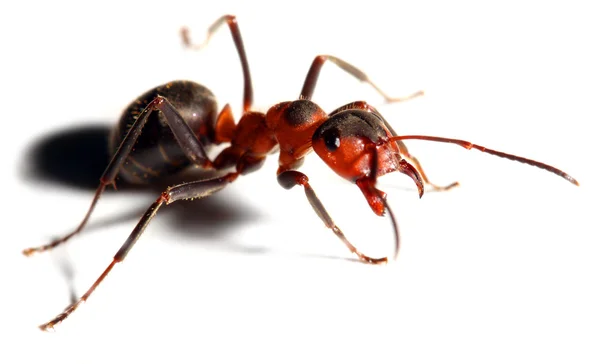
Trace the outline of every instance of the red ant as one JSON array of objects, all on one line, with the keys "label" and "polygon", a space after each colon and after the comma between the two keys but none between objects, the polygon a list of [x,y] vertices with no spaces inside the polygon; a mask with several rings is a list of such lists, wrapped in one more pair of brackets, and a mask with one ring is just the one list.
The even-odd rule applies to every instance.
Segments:
[{"label": "red ant", "polygon": [[[386,209],[393,224],[395,235],[395,258],[399,252],[400,240],[396,220],[386,200],[386,194],[376,188],[377,177],[397,171],[412,177],[421,197],[426,185],[435,190],[446,190],[459,185],[437,186],[429,181],[417,159],[408,152],[402,140],[415,139],[455,144],[544,169],[578,185],[574,178],[557,168],[525,158],[489,149],[466,141],[432,136],[412,135],[399,136],[375,108],[363,101],[352,102],[327,113],[311,100],[322,66],[329,61],[356,78],[371,85],[388,102],[399,102],[420,96],[422,91],[403,98],[391,98],[369,80],[366,74],[341,59],[328,55],[318,55],[310,67],[298,100],[278,103],[265,113],[252,111],[253,91],[249,68],[236,17],[226,14],[209,27],[205,42],[194,46],[190,41],[186,29],[181,30],[184,42],[187,47],[202,48],[223,23],[228,25],[241,62],[244,80],[243,113],[237,125],[228,103],[218,114],[216,99],[212,92],[202,85],[189,81],[175,81],[157,87],[145,93],[127,107],[113,133],[109,144],[114,155],[100,179],[100,184],[85,217],[73,232],[46,245],[24,250],[25,256],[48,250],[64,243],[83,229],[106,186],[115,186],[116,176],[135,184],[150,184],[193,165],[202,169],[223,172],[218,177],[184,183],[167,188],[147,210],[108,266],[87,292],[52,320],[39,327],[45,331],[67,318],[82,302],[86,301],[116,264],[123,261],[161,206],[185,199],[206,197],[222,189],[242,175],[256,171],[262,166],[267,155],[279,149],[278,183],[287,190],[299,184],[303,187],[308,200],[316,213],[330,230],[363,262],[377,264],[388,262],[387,257],[373,258],[362,254],[348,240],[330,216],[309,183],[308,177],[297,170],[302,164],[305,156],[313,150],[334,172],[357,185],[375,214],[382,217]],[[230,143],[213,161],[208,158],[207,149],[221,143]]]}]

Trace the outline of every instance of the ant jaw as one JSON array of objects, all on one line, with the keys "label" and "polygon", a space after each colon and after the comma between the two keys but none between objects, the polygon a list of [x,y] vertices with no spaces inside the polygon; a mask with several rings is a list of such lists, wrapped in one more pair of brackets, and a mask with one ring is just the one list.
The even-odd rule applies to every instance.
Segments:
[{"label": "ant jaw", "polygon": [[412,178],[416,185],[419,193],[419,198],[423,197],[424,191],[424,185],[423,180],[421,175],[416,168],[406,161],[407,160],[402,159],[399,164],[398,171],[407,175]]}]

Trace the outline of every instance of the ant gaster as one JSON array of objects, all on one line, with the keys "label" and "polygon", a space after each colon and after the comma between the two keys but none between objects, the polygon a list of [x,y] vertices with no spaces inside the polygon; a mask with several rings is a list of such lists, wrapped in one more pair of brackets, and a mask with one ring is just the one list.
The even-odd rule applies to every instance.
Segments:
[{"label": "ant gaster", "polygon": [[[361,261],[375,264],[387,262],[387,257],[373,258],[362,254],[348,240],[330,216],[309,183],[309,178],[298,170],[307,154],[313,150],[334,172],[357,185],[375,214],[382,217],[387,209],[395,234],[395,258],[399,252],[400,242],[398,227],[392,211],[386,201],[386,194],[376,188],[377,177],[397,171],[412,177],[421,197],[426,185],[435,190],[446,190],[458,185],[436,186],[429,181],[417,159],[408,152],[403,140],[416,139],[450,143],[538,167],[558,175],[578,186],[577,181],[568,174],[551,166],[525,158],[492,150],[463,140],[417,135],[398,136],[390,125],[374,107],[362,101],[347,104],[327,113],[311,100],[322,66],[329,61],[359,80],[368,83],[388,102],[399,102],[420,96],[422,91],[403,98],[390,98],[370,80],[362,71],[340,59],[329,55],[320,55],[315,58],[309,70],[298,100],[278,103],[263,113],[252,110],[253,92],[248,63],[236,17],[226,14],[210,26],[205,42],[196,46],[191,43],[186,29],[181,29],[184,45],[193,48],[202,48],[220,26],[228,24],[241,63],[244,81],[243,113],[237,125],[228,103],[219,113],[215,97],[208,88],[190,81],[174,81],[155,88],[145,93],[127,107],[111,136],[110,147],[114,154],[100,179],[100,183],[85,217],[73,232],[46,245],[23,250],[25,255],[48,250],[62,244],[83,229],[106,186],[115,186],[116,176],[135,184],[149,184],[194,165],[199,168],[221,172],[219,177],[185,183],[167,188],[147,210],[105,270],[84,295],[53,319],[39,327],[43,330],[49,329],[66,318],[89,297],[117,263],[123,261],[146,227],[162,206],[179,200],[205,197],[222,189],[242,175],[255,171],[261,167],[267,155],[279,149],[278,183],[287,190],[299,184],[304,188],[307,199],[318,216]],[[209,148],[220,143],[230,143],[213,161],[206,154]]]}]

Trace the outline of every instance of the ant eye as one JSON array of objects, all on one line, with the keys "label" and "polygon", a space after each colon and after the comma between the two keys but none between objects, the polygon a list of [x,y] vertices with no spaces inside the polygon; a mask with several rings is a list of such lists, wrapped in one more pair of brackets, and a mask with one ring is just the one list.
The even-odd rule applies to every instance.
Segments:
[{"label": "ant eye", "polygon": [[340,134],[338,129],[336,128],[332,128],[328,130],[323,134],[323,139],[326,147],[328,151],[332,152],[336,151],[339,147],[341,142],[340,139]]}]

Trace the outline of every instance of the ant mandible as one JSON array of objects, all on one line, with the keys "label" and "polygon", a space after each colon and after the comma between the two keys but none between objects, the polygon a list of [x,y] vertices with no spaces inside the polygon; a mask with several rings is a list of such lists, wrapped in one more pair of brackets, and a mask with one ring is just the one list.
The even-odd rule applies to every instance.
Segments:
[{"label": "ant mandible", "polygon": [[[320,55],[315,58],[308,72],[298,100],[278,103],[263,113],[252,110],[253,92],[249,68],[239,27],[235,16],[225,14],[209,27],[205,41],[197,46],[191,43],[186,28],[182,28],[182,38],[187,47],[199,49],[205,46],[215,32],[225,23],[229,28],[241,63],[244,81],[243,113],[237,125],[228,103],[218,114],[216,99],[212,92],[202,85],[189,81],[174,81],[157,87],[145,93],[127,107],[112,134],[109,148],[115,153],[102,175],[90,207],[83,219],[73,232],[46,245],[27,249],[22,252],[28,256],[34,253],[49,250],[64,243],[83,229],[107,185],[115,186],[116,176],[135,184],[150,184],[193,165],[202,169],[221,172],[221,176],[181,184],[167,188],[147,210],[105,270],[83,295],[52,320],[39,327],[46,330],[66,319],[81,303],[85,302],[118,262],[122,262],[161,206],[185,199],[206,197],[224,188],[242,175],[256,171],[262,166],[268,154],[279,149],[279,165],[277,176],[279,184],[288,190],[299,184],[304,188],[307,199],[318,216],[361,261],[374,264],[387,263],[387,257],[375,258],[364,255],[353,246],[332,219],[312,188],[306,175],[296,170],[301,166],[305,156],[313,150],[334,172],[357,185],[375,214],[382,217],[386,209],[393,225],[395,236],[394,259],[399,252],[400,242],[397,222],[386,200],[386,194],[376,188],[377,177],[397,171],[410,176],[418,188],[419,197],[423,195],[425,186],[438,190],[446,190],[459,185],[437,186],[430,182],[417,159],[409,153],[403,140],[416,139],[455,144],[544,169],[560,176],[578,186],[577,181],[565,172],[543,163],[486,148],[466,141],[432,136],[414,135],[399,136],[375,108],[364,101],[352,102],[327,113],[311,100],[322,66],[329,61],[360,81],[368,83],[388,102],[400,102],[420,96],[422,91],[400,98],[391,98],[380,89],[361,71],[347,62],[330,55]],[[207,155],[208,148],[221,143],[230,143],[213,161]]]}]

